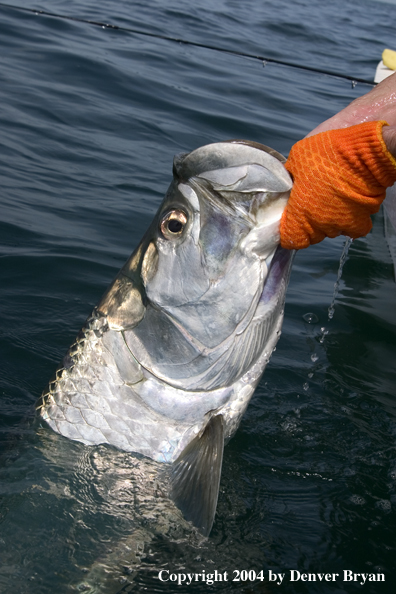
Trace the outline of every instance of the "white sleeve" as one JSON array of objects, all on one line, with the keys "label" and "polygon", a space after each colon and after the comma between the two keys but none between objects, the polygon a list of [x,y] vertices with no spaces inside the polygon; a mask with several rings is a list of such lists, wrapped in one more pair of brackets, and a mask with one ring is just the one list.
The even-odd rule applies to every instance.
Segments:
[{"label": "white sleeve", "polygon": [[384,202],[385,211],[384,215],[385,219],[385,234],[394,266],[395,279],[396,281],[396,183],[393,186],[387,189],[386,198]]}]

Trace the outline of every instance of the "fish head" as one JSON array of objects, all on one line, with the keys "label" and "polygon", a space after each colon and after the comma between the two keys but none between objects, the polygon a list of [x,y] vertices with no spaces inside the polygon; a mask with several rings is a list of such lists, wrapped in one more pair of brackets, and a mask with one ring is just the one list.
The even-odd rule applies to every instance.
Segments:
[{"label": "fish head", "polygon": [[146,278],[146,291],[151,301],[161,307],[179,306],[199,300],[208,289],[227,275],[233,275],[238,260],[259,258],[265,260],[272,255],[279,242],[279,222],[292,185],[290,176],[275,152],[262,145],[238,141],[216,143],[202,147],[186,155],[176,156],[174,160],[174,179],[158,214],[154,243],[158,256],[152,269],[155,273]]},{"label": "fish head", "polygon": [[[284,159],[279,153],[260,144],[246,141],[230,141],[211,144],[175,157],[173,167],[173,180],[159,209],[142,241],[125,265],[97,308],[108,317],[110,327],[123,331],[128,345],[137,360],[157,377],[183,389],[196,389],[203,372],[228,350],[238,334],[242,334],[253,319],[262,295],[271,262],[280,241],[279,227],[280,219],[292,186],[292,180],[283,165]],[[220,374],[216,381],[203,384],[206,389],[220,386],[225,374]],[[235,372],[228,375],[227,383],[235,379]]]}]

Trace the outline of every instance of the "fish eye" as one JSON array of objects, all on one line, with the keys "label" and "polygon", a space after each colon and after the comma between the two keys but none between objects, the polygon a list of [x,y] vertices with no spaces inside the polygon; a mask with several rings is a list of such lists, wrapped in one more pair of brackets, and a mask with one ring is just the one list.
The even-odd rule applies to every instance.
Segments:
[{"label": "fish eye", "polygon": [[160,226],[161,231],[163,236],[167,239],[173,239],[177,238],[181,236],[187,223],[187,216],[183,211],[179,210],[172,210],[165,215],[162,219]]}]

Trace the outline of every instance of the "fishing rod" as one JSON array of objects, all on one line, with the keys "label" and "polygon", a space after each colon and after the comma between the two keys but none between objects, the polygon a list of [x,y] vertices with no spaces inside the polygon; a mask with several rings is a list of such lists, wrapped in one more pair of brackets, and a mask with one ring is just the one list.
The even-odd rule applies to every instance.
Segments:
[{"label": "fishing rod", "polygon": [[377,84],[373,81],[358,77],[349,76],[341,73],[287,61],[220,47],[201,43],[185,39],[149,32],[139,29],[121,26],[109,23],[87,19],[55,13],[43,10],[12,5],[0,2],[0,7],[31,13],[37,15],[83,23],[102,28],[127,32],[136,35],[149,37],[166,41],[209,50],[216,52],[259,61],[265,66],[268,64],[273,64],[301,70],[349,81],[354,89],[357,83],[373,86]]}]

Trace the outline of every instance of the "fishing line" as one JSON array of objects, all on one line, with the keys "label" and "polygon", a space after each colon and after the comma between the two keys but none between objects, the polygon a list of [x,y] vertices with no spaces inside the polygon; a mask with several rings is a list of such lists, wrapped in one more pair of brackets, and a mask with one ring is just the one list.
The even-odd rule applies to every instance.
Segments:
[{"label": "fishing line", "polygon": [[144,36],[212,51],[236,56],[259,61],[265,66],[268,64],[273,64],[315,73],[334,78],[346,80],[351,82],[353,88],[359,83],[373,86],[377,85],[371,80],[351,76],[336,72],[295,63],[248,53],[244,52],[196,42],[190,40],[164,35],[149,32],[138,29],[120,26],[108,23],[59,14],[37,9],[17,6],[0,2],[0,7],[21,11],[28,12],[39,16],[43,16],[83,23],[102,28],[126,32],[137,35]]}]

